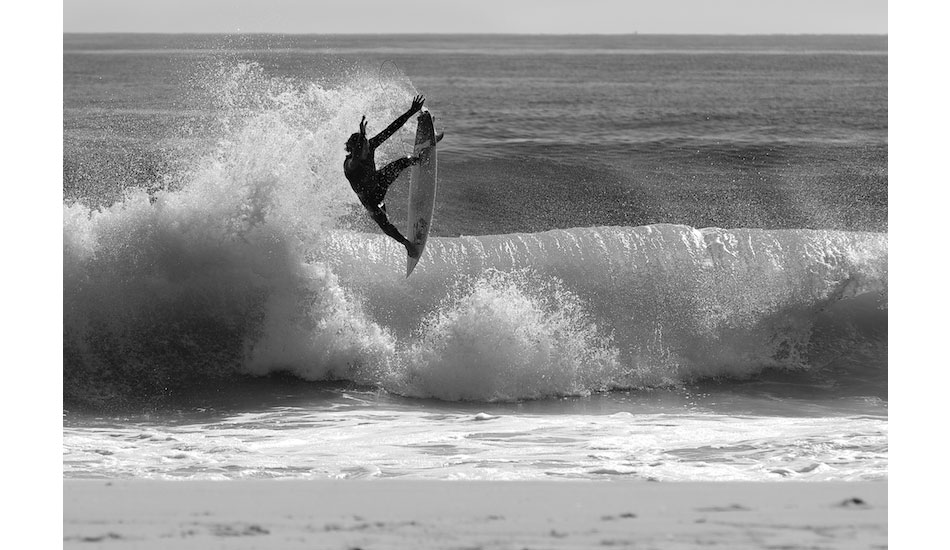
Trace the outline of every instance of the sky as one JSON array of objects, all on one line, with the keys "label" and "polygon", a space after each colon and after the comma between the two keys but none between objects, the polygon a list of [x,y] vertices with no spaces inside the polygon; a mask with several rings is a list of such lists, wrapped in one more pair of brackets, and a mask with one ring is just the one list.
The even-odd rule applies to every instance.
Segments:
[{"label": "sky", "polygon": [[637,32],[647,34],[887,34],[888,0],[398,0],[329,1],[325,0],[63,0],[63,32],[276,33],[351,34],[356,33],[514,33],[539,34],[623,34]]}]

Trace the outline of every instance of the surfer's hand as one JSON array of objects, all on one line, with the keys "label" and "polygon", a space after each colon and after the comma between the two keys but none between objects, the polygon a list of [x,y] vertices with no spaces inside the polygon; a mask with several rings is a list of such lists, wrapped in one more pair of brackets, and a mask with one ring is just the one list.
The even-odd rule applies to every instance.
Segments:
[{"label": "surfer's hand", "polygon": [[365,115],[363,115],[363,116],[360,123],[360,131],[361,135],[366,133],[366,128],[367,124]]},{"label": "surfer's hand", "polygon": [[422,107],[425,100],[425,96],[420,94],[416,96],[413,100],[410,108],[410,112],[413,113],[420,111]]}]

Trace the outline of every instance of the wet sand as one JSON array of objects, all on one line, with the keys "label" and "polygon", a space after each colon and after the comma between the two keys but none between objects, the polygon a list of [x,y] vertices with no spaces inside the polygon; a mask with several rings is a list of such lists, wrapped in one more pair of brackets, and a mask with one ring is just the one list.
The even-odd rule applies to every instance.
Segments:
[{"label": "wet sand", "polygon": [[166,548],[395,549],[482,549],[697,548],[886,548],[888,543],[888,486],[886,482],[745,483],[739,482],[648,482],[341,480],[314,481],[264,480],[231,481],[65,480],[64,485],[64,548]]}]

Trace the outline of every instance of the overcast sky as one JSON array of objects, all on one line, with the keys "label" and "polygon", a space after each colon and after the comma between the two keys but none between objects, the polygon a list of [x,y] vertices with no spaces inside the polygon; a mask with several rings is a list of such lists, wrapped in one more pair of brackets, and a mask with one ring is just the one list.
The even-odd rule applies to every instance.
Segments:
[{"label": "overcast sky", "polygon": [[223,33],[246,32],[289,33],[632,33],[758,34],[791,33],[887,34],[887,0],[406,0],[63,0],[64,32],[186,32]]}]

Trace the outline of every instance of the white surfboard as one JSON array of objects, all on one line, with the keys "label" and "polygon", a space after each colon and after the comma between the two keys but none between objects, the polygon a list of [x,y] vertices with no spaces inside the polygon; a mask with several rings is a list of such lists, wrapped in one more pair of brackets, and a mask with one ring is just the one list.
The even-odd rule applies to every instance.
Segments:
[{"label": "white surfboard", "polygon": [[421,161],[411,167],[407,227],[407,239],[416,245],[418,253],[416,257],[409,256],[407,262],[407,278],[411,274],[422,255],[432,223],[437,185],[437,152],[435,132],[432,117],[428,110],[424,110],[419,116],[414,150],[414,154],[421,156]]}]

